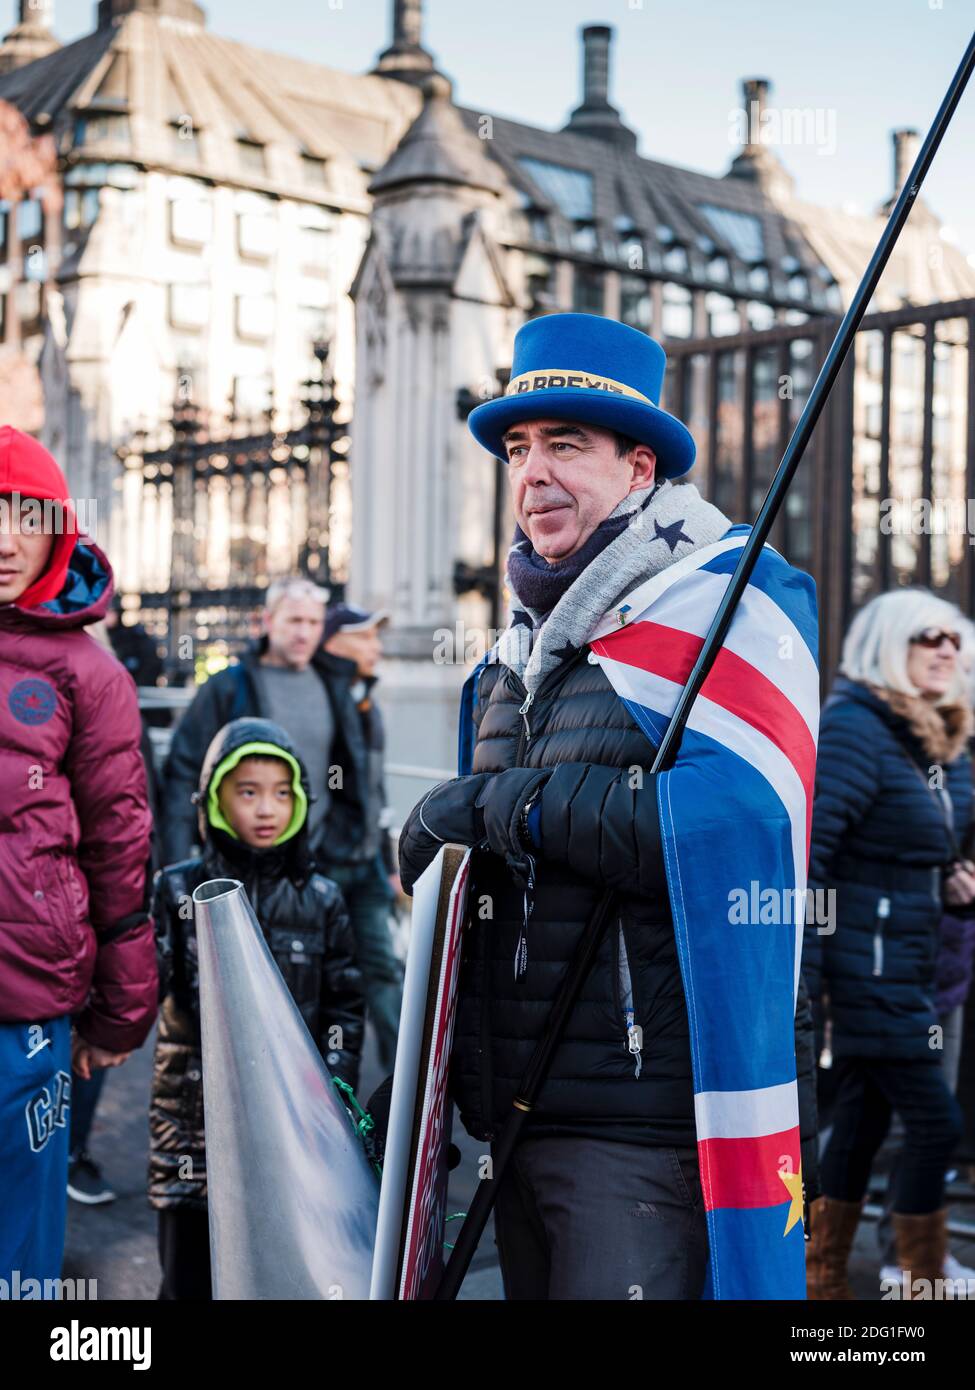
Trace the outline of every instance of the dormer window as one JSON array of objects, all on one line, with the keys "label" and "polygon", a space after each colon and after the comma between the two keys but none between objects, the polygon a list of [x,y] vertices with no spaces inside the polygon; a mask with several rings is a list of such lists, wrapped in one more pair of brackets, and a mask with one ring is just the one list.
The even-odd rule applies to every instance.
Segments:
[{"label": "dormer window", "polygon": [[679,244],[673,244],[663,255],[663,266],[666,271],[677,273],[687,272],[688,266],[687,248]]},{"label": "dormer window", "polygon": [[538,242],[547,242],[551,240],[551,231],[549,217],[544,211],[534,207],[529,215],[529,233],[531,240]]},{"label": "dormer window", "polygon": [[301,160],[303,175],[303,180],[306,185],[322,189],[328,186],[326,163],[324,159],[306,152],[301,154]]},{"label": "dormer window", "polygon": [[755,292],[768,291],[770,281],[768,267],[764,264],[756,264],[749,269],[747,278],[749,288]]},{"label": "dormer window", "polygon": [[187,114],[179,114],[170,121],[172,151],[176,158],[198,161],[200,154],[198,139],[198,129],[192,117]]},{"label": "dormer window", "polygon": [[572,245],[574,249],[587,253],[595,253],[598,249],[598,241],[595,227],[591,222],[579,221],[574,227],[572,233]]},{"label": "dormer window", "polygon": [[528,240],[546,242],[551,241],[551,229],[547,209],[539,204],[531,195],[522,190],[517,190],[517,195],[527,234]]},{"label": "dormer window", "polygon": [[76,116],[74,127],[74,147],[98,144],[128,144],[130,140],[129,118],[127,113],[112,111],[99,112],[90,110]]},{"label": "dormer window", "polygon": [[238,156],[241,167],[245,172],[266,176],[265,146],[250,138],[240,137],[237,141]]}]

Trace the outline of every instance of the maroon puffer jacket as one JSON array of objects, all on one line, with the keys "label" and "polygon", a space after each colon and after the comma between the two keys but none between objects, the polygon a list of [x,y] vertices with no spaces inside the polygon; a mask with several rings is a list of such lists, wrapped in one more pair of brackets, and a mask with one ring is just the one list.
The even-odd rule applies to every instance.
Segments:
[{"label": "maroon puffer jacket", "polygon": [[0,1022],[31,1022],[78,1013],[77,1030],[90,1043],[117,1052],[139,1047],[149,1033],[156,1013],[157,981],[153,936],[146,909],[150,819],[140,742],[141,726],[134,683],[121,664],[82,629],[103,616],[112,594],[112,572],[106,557],[91,541],[76,541],[61,593],[48,602],[34,607],[0,606]]}]

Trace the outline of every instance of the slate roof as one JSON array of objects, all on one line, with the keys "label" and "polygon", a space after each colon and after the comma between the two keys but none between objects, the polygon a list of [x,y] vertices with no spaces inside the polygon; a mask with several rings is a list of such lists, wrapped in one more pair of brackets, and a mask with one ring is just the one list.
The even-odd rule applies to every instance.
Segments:
[{"label": "slate roof", "polygon": [[53,119],[67,104],[73,94],[103,56],[117,33],[112,27],[106,26],[44,57],[0,77],[0,98],[16,106],[29,122],[37,123],[39,117],[46,115]]},{"label": "slate roof", "polygon": [[[145,12],[135,12],[0,78],[0,99],[14,104],[34,124],[46,115],[55,130],[70,131],[75,116],[85,111],[126,113],[130,116],[128,138],[82,151],[85,158],[126,160],[244,185],[294,192],[303,179],[298,157],[302,153],[324,159],[341,156],[368,175],[381,166],[421,108],[421,93],[408,84],[372,75],[351,73],[241,44],[190,24],[172,22]],[[285,163],[270,157],[264,178],[238,165],[235,144],[241,137],[286,151]],[[182,153],[172,135],[173,122],[188,115],[200,138]],[[71,148],[68,134],[60,148]]]},{"label": "slate roof", "polygon": [[[618,265],[623,260],[617,247],[628,223],[644,240],[644,269],[680,282],[697,283],[715,290],[775,299],[805,310],[829,311],[828,284],[832,277],[797,225],[789,221],[755,182],[738,177],[718,178],[652,159],[591,137],[564,131],[550,131],[492,115],[492,136],[483,142],[531,204],[550,218],[553,246],[570,249],[574,222],[532,172],[530,160],[586,173],[592,185],[592,219],[599,245],[594,257]],[[756,261],[769,266],[771,290],[749,289],[748,274]],[[668,272],[663,257],[676,245],[686,248],[687,273]],[[709,276],[708,265],[718,254],[726,257],[732,275],[727,287]],[[809,297],[790,294],[788,280],[801,270],[809,281]],[[461,110],[471,130],[477,130],[486,117],[484,112]],[[729,214],[724,223],[702,209],[715,208]],[[760,234],[759,255],[753,259],[745,255]],[[538,251],[553,249],[538,241]],[[661,225],[670,232],[656,235]]]},{"label": "slate roof", "polygon": [[[550,231],[548,242],[528,241],[538,252],[581,254],[572,247],[573,221],[532,172],[531,160],[582,172],[592,183],[592,221],[599,246],[591,258],[625,268],[619,231],[629,222],[643,236],[646,271],[678,281],[785,305],[807,312],[836,312],[849,299],[879,239],[885,219],[809,204],[790,196],[770,197],[755,180],[733,176],[717,177],[648,158],[588,136],[544,129],[493,115],[491,137],[483,142],[528,203],[547,215]],[[975,296],[975,270],[958,248],[942,242],[940,258],[929,256],[933,220],[913,215],[901,236],[875,298],[877,308],[899,307],[906,299],[917,304]],[[736,227],[736,214],[758,220],[771,283],[769,291],[749,286],[751,223]],[[708,263],[718,251],[726,257],[732,272],[728,286],[717,283],[708,275]],[[664,256],[675,243],[687,249],[687,273],[672,273],[665,268]],[[465,108],[461,112],[471,130],[482,129],[486,113]],[[807,282],[808,294],[795,294],[789,284],[797,274]],[[673,234],[662,239],[655,234],[662,223]],[[719,209],[731,217],[705,213],[704,208]]]}]

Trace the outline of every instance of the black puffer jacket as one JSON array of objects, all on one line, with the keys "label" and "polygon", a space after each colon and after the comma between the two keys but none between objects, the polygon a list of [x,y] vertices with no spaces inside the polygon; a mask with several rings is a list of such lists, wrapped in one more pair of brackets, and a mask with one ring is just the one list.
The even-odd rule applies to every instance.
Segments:
[{"label": "black puffer jacket", "polygon": [[[282,846],[255,851],[218,829],[207,826],[203,858],[173,864],[156,876],[152,914],[156,930],[160,969],[161,1007],[155,1052],[150,1107],[149,1200],[154,1207],[206,1207],[206,1179],[197,946],[191,900],[194,889],[211,878],[228,877],[241,879],[275,960],[331,1073],[356,1086],[364,1027],[364,999],[351,928],[342,895],[334,883],[315,871],[309,859],[304,828]],[[308,783],[300,757],[282,729],[266,720],[238,719],[210,749],[199,781],[202,807],[214,769],[235,749],[254,740],[270,741],[290,752],[300,763],[307,795]],[[337,1025],[342,1031],[342,1050],[331,1048],[330,1030]],[[192,1159],[192,1177],[181,1170],[187,1156]]]},{"label": "black puffer jacket", "polygon": [[934,758],[924,749],[906,719],[864,685],[840,677],[824,709],[820,732],[810,866],[810,887],[835,891],[835,931],[825,934],[806,928],[803,965],[814,999],[824,991],[830,999],[834,1055],[941,1060],[929,1030],[939,1023],[935,1008],[935,967],[942,910],[942,872],[957,856],[972,815],[971,761],[965,752],[943,767],[943,791],[931,785]]},{"label": "black puffer jacket", "polygon": [[[565,661],[537,690],[528,719],[518,712],[527,695],[520,679],[506,665],[488,665],[480,677],[475,716],[477,739],[473,775],[440,785],[413,811],[400,838],[401,873],[407,892],[440,847],[440,838],[474,845],[488,841],[496,851],[476,854],[471,885],[471,922],[465,938],[453,1064],[453,1089],[465,1126],[476,1138],[489,1139],[505,1117],[586,921],[607,886],[618,891],[615,919],[579,998],[529,1126],[533,1133],[573,1133],[647,1144],[694,1144],[695,1136],[688,1024],[662,859],[650,744],[585,649]],[[534,909],[527,927],[527,969],[516,981],[513,966],[523,919],[523,893],[502,857],[509,846],[517,853],[516,825],[522,805],[538,789],[541,803]],[[642,1052],[630,1052],[625,1011],[631,998],[635,1025],[642,1029]]]}]

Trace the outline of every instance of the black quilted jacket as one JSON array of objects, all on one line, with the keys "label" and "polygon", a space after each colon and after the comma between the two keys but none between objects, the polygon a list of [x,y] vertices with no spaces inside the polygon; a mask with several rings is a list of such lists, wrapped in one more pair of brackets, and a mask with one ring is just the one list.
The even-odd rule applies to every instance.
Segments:
[{"label": "black quilted jacket", "polygon": [[[475,856],[471,888],[472,911],[463,960],[453,1067],[453,1089],[466,1129],[478,1139],[491,1138],[506,1114],[587,919],[605,887],[619,890],[614,921],[573,1012],[530,1125],[532,1133],[582,1133],[646,1144],[693,1144],[695,1136],[688,1026],[662,860],[650,745],[585,649],[562,664],[540,687],[526,716],[519,711],[527,695],[520,679],[505,665],[489,665],[480,678],[475,715],[477,741],[473,775],[440,785],[412,813],[400,838],[401,872],[407,890],[438,851],[440,839],[493,846]],[[526,929],[527,967],[516,980],[513,960],[523,924],[524,894],[503,856],[519,854],[515,827],[523,802],[539,787],[541,806],[534,906]],[[630,1021],[643,1035],[627,1032]]]},{"label": "black quilted jacket", "polygon": [[935,1002],[935,967],[943,907],[942,876],[967,838],[972,808],[971,759],[966,751],[943,769],[937,769],[902,717],[864,685],[840,677],[824,709],[820,732],[810,865],[810,886],[835,892],[835,932],[820,933],[809,927],[804,940],[804,967],[811,992],[830,997],[834,1055],[941,1061],[931,1032],[939,1023]]},{"label": "black quilted jacket", "polygon": [[[193,890],[209,879],[227,877],[241,880],[278,967],[331,1073],[356,1086],[364,1029],[364,1000],[351,925],[338,885],[313,870],[303,829],[282,847],[255,851],[210,826],[202,858],[169,866],[156,876],[152,909],[159,959],[161,1005],[154,1059],[149,1118],[150,1135],[149,1198],[153,1207],[206,1207],[206,1172],[197,944],[194,921],[188,910]],[[212,769],[237,746],[256,737],[254,721],[238,720],[233,734],[212,750],[201,775],[201,793],[204,797]],[[301,760],[296,750],[281,732],[276,741]],[[341,1051],[332,1048],[334,1026],[341,1028]]]},{"label": "black quilted jacket", "polygon": [[[647,773],[655,752],[585,648],[546,678],[525,716],[519,712],[527,694],[519,678],[505,665],[488,666],[480,679],[474,714],[477,738],[473,775],[441,784],[411,813],[400,840],[401,873],[407,892],[445,840],[491,847],[475,853],[453,1063],[453,1089],[466,1129],[480,1140],[491,1137],[504,1119],[586,920],[606,886],[619,890],[614,923],[579,999],[529,1127],[533,1133],[583,1133],[652,1145],[695,1143],[688,1025],[662,858],[653,778]],[[796,1030],[804,1177],[809,1200],[818,1193],[814,1045],[807,994],[801,985]],[[535,900],[527,930],[527,969],[519,982],[514,978],[514,957],[523,922],[524,894],[505,860],[523,860],[516,828],[522,805],[537,789],[541,805]],[[632,1052],[626,1008],[642,1032],[642,1051]]]}]

